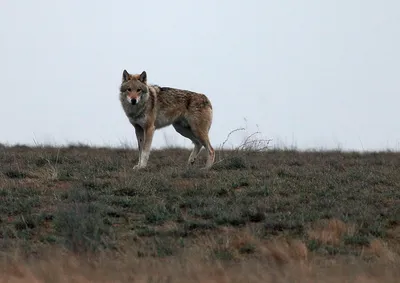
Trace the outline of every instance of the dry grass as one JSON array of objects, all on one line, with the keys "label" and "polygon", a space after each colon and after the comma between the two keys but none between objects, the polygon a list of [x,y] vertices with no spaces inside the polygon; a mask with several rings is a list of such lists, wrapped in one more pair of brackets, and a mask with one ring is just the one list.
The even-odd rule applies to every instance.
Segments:
[{"label": "dry grass", "polygon": [[340,220],[336,219],[331,219],[327,220],[323,220],[316,223],[313,228],[308,231],[308,235],[310,239],[315,240],[323,244],[340,245],[341,242],[344,236],[348,236],[352,237],[355,233],[355,225],[351,225],[347,224]]},{"label": "dry grass", "polygon": [[278,241],[265,244],[262,250],[264,257],[260,258],[253,258],[231,263],[224,261],[206,261],[196,254],[188,253],[178,258],[173,257],[164,259],[156,258],[139,258],[133,254],[126,254],[117,258],[106,254],[98,255],[94,259],[81,256],[77,256],[64,251],[54,251],[42,256],[39,260],[23,261],[19,259],[11,260],[4,264],[0,278],[0,282],[115,282],[227,282],[351,282],[397,282],[400,274],[395,263],[377,262],[371,266],[360,259],[347,260],[343,259],[325,259],[322,265],[319,259],[307,258],[307,249],[304,243],[295,241],[291,243],[283,243]]},{"label": "dry grass", "polygon": [[[235,150],[222,152],[224,157],[210,172],[184,168],[190,151],[171,149],[152,152],[149,169],[138,172],[131,171],[138,153],[127,149],[94,148],[79,146],[65,148],[5,146],[0,149],[0,282],[398,282],[400,258],[400,154],[387,152],[371,153],[268,151]],[[204,154],[199,161],[199,166],[205,162]]]}]

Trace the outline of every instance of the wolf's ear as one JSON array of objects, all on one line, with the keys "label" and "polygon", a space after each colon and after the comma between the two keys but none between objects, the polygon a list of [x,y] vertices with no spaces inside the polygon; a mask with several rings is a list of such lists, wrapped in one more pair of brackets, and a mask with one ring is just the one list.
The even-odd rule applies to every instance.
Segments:
[{"label": "wolf's ear", "polygon": [[123,74],[122,81],[125,82],[129,80],[130,78],[130,74],[125,70],[124,69]]},{"label": "wolf's ear", "polygon": [[141,82],[146,84],[147,82],[147,75],[145,71],[144,71],[140,74],[139,78],[139,82],[140,80]]}]

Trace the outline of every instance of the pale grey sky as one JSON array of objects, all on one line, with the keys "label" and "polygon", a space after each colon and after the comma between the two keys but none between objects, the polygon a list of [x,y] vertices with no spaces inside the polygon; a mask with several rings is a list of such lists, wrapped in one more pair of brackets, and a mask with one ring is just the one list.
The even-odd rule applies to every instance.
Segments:
[{"label": "pale grey sky", "polygon": [[[38,143],[64,144],[71,142],[81,142],[96,145],[119,145],[125,141],[135,146],[134,131],[123,112],[117,95],[123,69],[136,74],[146,69],[150,83],[202,92],[211,99],[214,109],[214,121],[210,134],[212,143],[216,148],[223,142],[230,130],[244,126],[246,118],[249,133],[256,131],[258,126],[263,138],[272,138],[272,145],[296,146],[301,149],[314,148],[371,149],[400,149],[400,121],[399,117],[400,89],[400,1],[345,0],[327,1],[315,0],[257,1],[217,0],[99,1],[2,0],[0,6],[0,96],[0,142],[29,144]],[[170,144],[191,146],[190,142],[170,128],[156,132],[153,145],[158,148],[166,145],[164,133]],[[244,133],[238,133],[230,139],[232,146],[241,142]]]}]

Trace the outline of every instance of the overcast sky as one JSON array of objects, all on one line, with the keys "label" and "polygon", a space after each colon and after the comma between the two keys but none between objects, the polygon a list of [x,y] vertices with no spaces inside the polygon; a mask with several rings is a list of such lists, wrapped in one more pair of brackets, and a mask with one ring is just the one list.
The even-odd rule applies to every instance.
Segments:
[{"label": "overcast sky", "polygon": [[[327,149],[334,148],[364,150],[400,149],[400,1],[344,0],[327,1],[315,0],[258,1],[216,0],[101,1],[0,0],[0,143],[21,144],[47,143],[60,144],[81,142],[94,145],[117,146],[125,143],[136,146],[134,131],[123,112],[118,97],[123,68],[134,74],[146,70],[149,83],[192,90],[207,94],[214,105],[214,121],[209,135],[215,148],[221,145],[230,131],[240,127],[247,127],[247,135],[258,130],[263,134],[258,137],[272,139],[271,146],[295,146],[300,149]],[[170,145],[192,146],[190,142],[178,134],[171,127],[156,132],[153,144],[155,148]],[[240,132],[232,135],[227,146],[239,145],[246,133]]]}]

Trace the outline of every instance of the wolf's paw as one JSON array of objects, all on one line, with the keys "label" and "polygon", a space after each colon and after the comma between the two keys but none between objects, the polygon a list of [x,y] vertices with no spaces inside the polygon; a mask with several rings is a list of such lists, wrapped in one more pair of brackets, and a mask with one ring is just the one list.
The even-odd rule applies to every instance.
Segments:
[{"label": "wolf's paw", "polygon": [[189,168],[194,167],[194,161],[188,161],[186,164],[187,167]]},{"label": "wolf's paw", "polygon": [[138,164],[134,166],[133,169],[134,170],[139,170],[144,168],[147,166],[140,165]]},{"label": "wolf's paw", "polygon": [[203,171],[209,171],[211,168],[211,166],[204,166],[206,167],[201,167],[200,170]]}]

